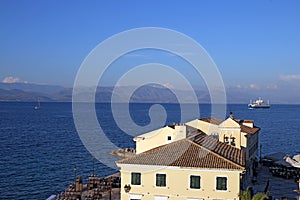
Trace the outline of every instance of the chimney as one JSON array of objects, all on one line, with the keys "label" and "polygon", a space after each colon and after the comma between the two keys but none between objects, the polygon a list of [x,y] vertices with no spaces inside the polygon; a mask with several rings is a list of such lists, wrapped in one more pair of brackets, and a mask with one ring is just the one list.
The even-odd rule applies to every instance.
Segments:
[{"label": "chimney", "polygon": [[187,134],[187,127],[183,124],[176,124],[175,127],[175,132],[176,136],[175,136],[177,140],[181,139],[186,138]]}]

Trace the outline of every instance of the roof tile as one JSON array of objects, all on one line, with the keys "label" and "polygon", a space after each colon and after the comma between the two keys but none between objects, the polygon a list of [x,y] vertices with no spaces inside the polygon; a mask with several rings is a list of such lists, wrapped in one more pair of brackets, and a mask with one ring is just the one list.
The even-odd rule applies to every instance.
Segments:
[{"label": "roof tile", "polygon": [[245,164],[245,151],[241,149],[236,148],[228,144],[218,141],[218,139],[214,138],[203,133],[200,133],[193,137],[190,137],[192,141],[201,146],[231,161],[241,166],[244,166]]},{"label": "roof tile", "polygon": [[179,141],[155,148],[145,152],[138,154],[133,157],[117,161],[118,164],[124,164],[147,165],[170,166],[186,167],[197,168],[224,169],[235,170],[243,170],[243,167],[219,155],[193,142],[188,139],[184,139]]}]

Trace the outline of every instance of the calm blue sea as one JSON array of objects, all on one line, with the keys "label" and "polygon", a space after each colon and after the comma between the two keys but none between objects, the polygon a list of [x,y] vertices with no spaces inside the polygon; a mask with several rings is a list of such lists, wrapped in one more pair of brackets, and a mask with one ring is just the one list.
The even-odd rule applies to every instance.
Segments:
[{"label": "calm blue sea", "polygon": [[[92,157],[82,144],[76,131],[72,116],[72,107],[71,103],[41,103],[41,110],[34,110],[35,103],[13,102],[0,102],[0,195],[0,199],[45,199],[52,194],[56,194],[64,190],[74,178],[73,166],[76,164],[77,174],[83,175],[84,181],[88,175],[92,173]],[[261,110],[248,110],[246,105],[228,105],[227,112],[232,111],[236,118],[247,119],[254,119],[257,126],[261,127],[260,138],[263,154],[281,151],[292,155],[300,152],[300,105],[272,105],[271,109]],[[109,104],[97,104],[96,107],[99,122],[102,122],[103,130],[107,133],[109,138],[119,147],[135,147],[131,137],[121,131],[113,120],[111,109]],[[148,110],[151,104],[131,104],[130,109],[131,115],[137,124],[141,125],[145,125],[150,122],[148,115]],[[167,123],[170,124],[180,121],[180,106],[177,104],[162,104],[166,109],[168,114]],[[108,175],[116,171],[109,168],[99,162],[95,162],[95,173],[101,176]],[[210,117],[210,105],[200,105],[201,117]]]}]

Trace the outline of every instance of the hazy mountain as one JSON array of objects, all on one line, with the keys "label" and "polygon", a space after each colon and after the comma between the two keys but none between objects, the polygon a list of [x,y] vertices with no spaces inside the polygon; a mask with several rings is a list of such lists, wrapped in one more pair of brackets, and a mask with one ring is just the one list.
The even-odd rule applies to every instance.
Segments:
[{"label": "hazy mountain", "polygon": [[7,90],[11,90],[15,89],[17,90],[21,90],[25,92],[46,93],[47,94],[55,93],[60,91],[64,89],[65,88],[61,86],[47,85],[36,84],[28,83],[24,83],[18,82],[16,83],[0,83],[0,89]]},{"label": "hazy mountain", "polygon": [[[116,97],[116,102],[125,102],[129,101],[143,103],[141,102],[168,103],[178,103],[179,101],[178,96],[181,97],[180,102],[191,102],[192,98],[192,93],[188,91],[176,89],[171,90],[165,87],[156,85],[146,85],[135,90],[131,87],[120,87],[116,88],[112,87],[98,87],[96,91],[95,100],[97,102],[111,102],[112,94]],[[47,101],[68,102],[72,101],[72,88],[67,88],[59,86],[45,85],[22,83],[0,83],[0,101],[37,101],[38,98],[41,101]],[[264,100],[270,100],[271,104],[280,103],[293,103],[295,104],[300,103],[300,94],[296,91],[283,94],[276,90],[270,90],[266,89],[262,90],[240,89],[234,88],[227,88],[226,94],[228,103],[238,103],[247,104],[251,99],[254,100],[259,97],[263,97]],[[196,90],[196,94],[199,103],[210,103],[210,93],[206,90]],[[76,91],[78,95],[84,97],[90,94],[91,88],[86,87],[86,88],[83,87]]]},{"label": "hazy mountain", "polygon": [[0,89],[0,101],[37,101],[38,97],[41,101],[52,101],[52,99],[46,94],[39,93],[35,92],[26,92],[22,90],[14,89],[8,90]]},{"label": "hazy mountain", "polygon": [[[169,88],[162,87],[155,85],[147,85],[140,87],[134,91],[132,87],[128,86],[124,87],[118,87],[116,91],[114,91],[114,87],[98,87],[95,97],[95,102],[111,102],[113,91],[116,98],[116,102],[125,102],[129,99],[130,102],[153,102],[174,103],[178,102],[176,95],[180,96],[183,102],[188,102],[192,99],[191,92],[186,91],[182,90],[174,90],[174,94]],[[21,83],[0,83],[0,101],[36,101],[38,98],[42,101],[60,101],[68,102],[72,100],[72,88],[66,88],[58,86],[45,85],[41,85]],[[209,102],[210,98],[207,92],[203,92],[197,91],[197,97],[200,102]],[[91,93],[91,88],[86,88],[82,87],[78,92],[79,96],[85,97]]]}]

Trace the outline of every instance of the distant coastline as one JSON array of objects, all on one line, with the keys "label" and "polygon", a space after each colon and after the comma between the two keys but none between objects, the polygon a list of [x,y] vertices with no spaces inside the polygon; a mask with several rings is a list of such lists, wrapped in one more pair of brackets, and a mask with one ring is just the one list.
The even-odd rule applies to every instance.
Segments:
[{"label": "distant coastline", "polygon": [[[41,102],[71,102],[73,89],[60,86],[31,84],[29,83],[0,83],[0,102],[36,102],[37,98],[39,98]],[[175,93],[179,94],[184,97],[183,102],[190,102],[191,96],[191,91],[189,91],[178,89],[171,89],[164,87],[160,87],[152,85],[147,85],[140,87],[131,95],[130,102],[135,103],[179,103]],[[251,90],[247,91],[241,91],[235,88],[226,88],[226,103],[233,104],[248,104],[249,100],[255,98],[260,95],[270,100],[272,104],[291,104],[295,105],[300,104],[300,93],[294,93],[293,96],[283,96],[279,93],[275,91],[269,92],[271,91],[255,91]],[[100,103],[107,103],[111,102],[112,93],[114,92],[114,87],[98,87],[95,96],[95,102]],[[200,89],[195,91],[199,103],[211,103],[211,98],[208,91]],[[117,94],[120,99],[127,99],[127,95],[130,94],[131,88],[130,86],[124,86],[118,90],[123,92]],[[86,88],[79,91],[81,92],[78,94],[83,96],[90,92],[90,88]]]}]

